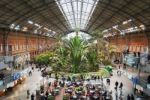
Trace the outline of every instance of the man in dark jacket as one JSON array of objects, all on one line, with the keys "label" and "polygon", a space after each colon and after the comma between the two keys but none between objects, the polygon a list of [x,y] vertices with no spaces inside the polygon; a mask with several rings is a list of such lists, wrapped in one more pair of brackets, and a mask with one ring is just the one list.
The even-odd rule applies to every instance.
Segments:
[{"label": "man in dark jacket", "polygon": [[119,88],[122,89],[123,85],[123,83],[121,81]]},{"label": "man in dark jacket", "polygon": [[32,92],[31,99],[32,100],[34,100],[34,94]]},{"label": "man in dark jacket", "polygon": [[118,81],[116,81],[115,84],[116,87],[118,87]]}]

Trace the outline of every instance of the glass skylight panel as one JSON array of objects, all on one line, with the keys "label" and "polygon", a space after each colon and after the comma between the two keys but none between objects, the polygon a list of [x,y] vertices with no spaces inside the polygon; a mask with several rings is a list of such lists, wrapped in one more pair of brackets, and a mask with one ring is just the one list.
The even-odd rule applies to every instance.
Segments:
[{"label": "glass skylight panel", "polygon": [[[81,7],[82,3],[80,2],[78,2],[78,11],[82,11],[81,10]],[[79,13],[80,13],[81,12],[79,12]]]},{"label": "glass skylight panel", "polygon": [[29,24],[33,24],[33,22],[29,20],[28,21]]},{"label": "glass skylight panel", "polygon": [[87,3],[83,3],[83,9],[82,7],[83,11],[86,11]]},{"label": "glass skylight panel", "polygon": [[15,26],[15,24],[11,24],[10,27],[12,30]]},{"label": "glass skylight panel", "polygon": [[[79,37],[84,40],[88,40],[92,37],[90,35],[84,32],[79,31],[78,34]],[[72,32],[68,34],[65,36],[61,38],[63,39],[70,39],[76,36],[76,32]]]},{"label": "glass skylight panel", "polygon": [[18,25],[13,29],[17,30],[20,30],[20,25]]},{"label": "glass skylight panel", "polygon": [[56,0],[56,2],[59,7],[59,8],[65,17],[67,21],[67,23],[68,21],[70,26],[71,24],[71,28],[74,29],[78,28],[81,29],[85,29],[86,26],[96,6],[98,1],[100,0]]}]

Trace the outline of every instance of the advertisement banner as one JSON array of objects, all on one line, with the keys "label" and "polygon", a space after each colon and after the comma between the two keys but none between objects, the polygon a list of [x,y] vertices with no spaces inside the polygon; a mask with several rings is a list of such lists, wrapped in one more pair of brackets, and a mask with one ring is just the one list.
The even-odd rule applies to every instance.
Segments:
[{"label": "advertisement banner", "polygon": [[21,76],[27,75],[29,72],[29,68],[28,68],[24,69],[24,70],[20,72]]},{"label": "advertisement banner", "polygon": [[15,73],[13,75],[13,80],[17,80],[21,77],[21,73],[19,72]]}]

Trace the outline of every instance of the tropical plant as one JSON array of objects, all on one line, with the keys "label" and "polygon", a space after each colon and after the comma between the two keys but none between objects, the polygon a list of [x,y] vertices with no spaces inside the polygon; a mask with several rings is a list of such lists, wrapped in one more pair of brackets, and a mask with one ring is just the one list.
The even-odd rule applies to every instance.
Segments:
[{"label": "tropical plant", "polygon": [[43,53],[35,57],[35,62],[40,63],[38,64],[43,64],[48,65],[50,61],[50,59],[49,58],[55,54],[52,52],[45,52],[47,53]]},{"label": "tropical plant", "polygon": [[[43,64],[50,64],[50,65],[52,68],[53,72],[57,73],[60,72],[65,72],[80,73],[84,73],[93,71],[98,71],[99,67],[99,63],[101,63],[101,62],[105,65],[111,65],[111,63],[108,56],[110,55],[107,55],[113,52],[112,46],[107,43],[102,37],[103,37],[103,33],[99,31],[96,31],[91,34],[95,37],[93,39],[98,41],[96,44],[96,45],[92,42],[88,43],[89,41],[90,40],[85,40],[81,38],[77,35],[74,37],[70,39],[59,39],[58,45],[53,52],[50,52],[44,53],[36,57],[36,61]],[[60,35],[59,37],[61,37]],[[77,31],[78,33],[78,30]]]},{"label": "tropical plant", "polygon": [[48,98],[48,100],[55,100],[55,97],[51,95],[49,95]]},{"label": "tropical plant", "polygon": [[104,68],[103,68],[99,71],[99,75],[105,77],[109,77],[110,75],[109,71]]},{"label": "tropical plant", "polygon": [[71,40],[66,40],[64,44],[65,44],[66,51],[67,49],[68,51],[70,54],[69,53],[70,59],[70,64],[72,68],[72,72],[75,73],[79,72],[81,70],[79,70],[81,66],[82,62],[83,63],[85,56],[84,58],[86,51],[87,45],[82,39],[81,40],[79,36],[74,36],[76,37],[69,39]]},{"label": "tropical plant", "polygon": [[109,65],[105,67],[106,70],[111,73],[112,71],[112,67],[113,66]]},{"label": "tropical plant", "polygon": [[110,44],[104,39],[103,38],[103,32],[100,31],[100,30],[96,30],[92,32],[92,36],[93,38],[91,39],[96,40],[97,55],[100,62],[105,65],[111,65],[111,58],[115,50],[114,46],[113,46]]},{"label": "tropical plant", "polygon": [[94,30],[96,31],[93,31],[91,35],[92,35],[92,40],[96,41],[97,53],[99,52],[99,45],[103,44],[101,43],[104,42],[103,39],[103,35],[102,31],[98,30]]},{"label": "tropical plant", "polygon": [[69,96],[68,95],[64,95],[63,98],[63,100],[68,100],[69,98]]},{"label": "tropical plant", "polygon": [[56,48],[56,53],[57,55],[51,58],[51,61],[53,61],[52,66],[53,70],[56,72],[57,71],[61,71],[62,70],[67,71],[68,67],[67,69],[68,65],[68,54],[67,50],[64,49],[66,48],[60,47],[57,49]]},{"label": "tropical plant", "polygon": [[87,59],[89,63],[89,66],[93,66],[88,68],[91,68],[89,70],[93,71],[97,71],[99,67],[98,64],[97,54],[96,49],[90,49],[88,53],[87,54]]}]

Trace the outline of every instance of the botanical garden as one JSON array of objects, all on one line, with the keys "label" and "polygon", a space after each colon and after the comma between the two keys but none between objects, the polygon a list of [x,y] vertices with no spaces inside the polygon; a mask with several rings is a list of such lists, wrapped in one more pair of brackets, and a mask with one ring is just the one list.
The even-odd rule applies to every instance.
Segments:
[{"label": "botanical garden", "polygon": [[[49,100],[54,100],[54,96],[60,94],[61,89],[57,87],[58,82],[61,87],[65,87],[65,92],[63,98],[63,100],[67,100],[72,97],[74,98],[74,97],[70,95],[72,94],[78,98],[80,98],[84,97],[84,94],[91,94],[87,92],[91,89],[84,89],[86,85],[85,86],[86,82],[91,82],[89,81],[95,80],[96,83],[98,78],[98,84],[101,84],[105,91],[105,87],[102,84],[102,78],[107,78],[111,76],[112,74],[112,68],[111,59],[114,54],[114,50],[115,48],[107,42],[105,40],[102,33],[98,31],[94,31],[92,35],[87,38],[89,39],[85,38],[88,36],[84,35],[80,35],[79,32],[74,32],[74,36],[72,36],[68,38],[67,36],[59,38],[57,43],[53,49],[53,50],[39,55],[34,59],[36,63],[40,66],[44,66],[43,65],[47,66],[51,70],[45,71],[47,75],[42,75],[43,77],[49,75],[51,78],[54,74],[54,79],[56,79],[53,84],[55,84],[52,86],[56,87],[52,90],[52,96],[49,96]],[[44,92],[44,88],[42,85],[41,87],[41,91],[43,90]],[[95,86],[98,88],[97,85],[92,85]],[[94,95],[90,97],[93,98]],[[101,81],[99,81],[100,79],[101,77]],[[91,83],[86,83],[89,84]],[[80,93],[77,92],[82,92]]]},{"label": "botanical garden", "polygon": [[111,58],[114,53],[114,49],[116,49],[103,39],[103,35],[101,32],[97,31],[95,31],[89,39],[85,39],[82,35],[82,37],[78,35],[78,32],[76,32],[74,37],[68,38],[64,38],[66,37],[59,39],[59,40],[57,44],[55,44],[55,49],[54,47],[53,51],[49,51],[45,53],[39,55],[35,58],[35,62],[36,62],[41,65],[47,65],[51,67],[51,69],[50,73],[55,73],[60,74],[67,73],[72,75],[79,74],[84,74],[89,75],[87,74],[92,73],[97,74],[104,77],[109,75],[111,73],[112,69]]}]

